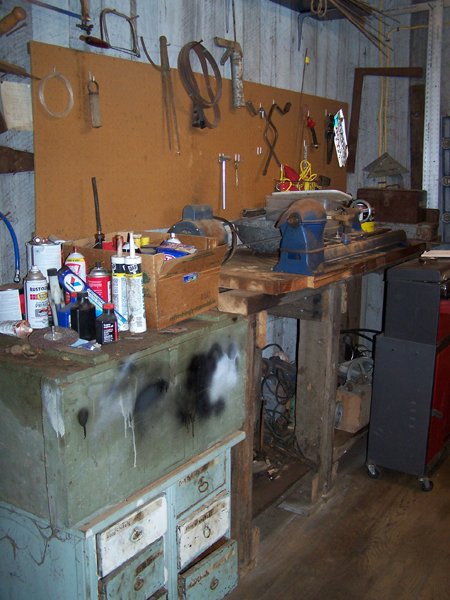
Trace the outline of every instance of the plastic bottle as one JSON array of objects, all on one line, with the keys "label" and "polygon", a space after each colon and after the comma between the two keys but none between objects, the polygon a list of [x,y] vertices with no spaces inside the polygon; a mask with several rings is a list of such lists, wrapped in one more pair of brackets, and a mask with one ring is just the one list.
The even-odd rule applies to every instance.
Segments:
[{"label": "plastic bottle", "polygon": [[49,304],[51,311],[51,315],[54,325],[57,326],[59,325],[57,306],[64,303],[64,295],[62,290],[59,284],[58,277],[58,273],[56,268],[51,268],[47,270],[47,274],[49,289]]},{"label": "plastic bottle", "polygon": [[48,285],[46,279],[37,266],[33,265],[24,280],[25,312],[26,318],[33,329],[41,329],[49,326],[49,321],[48,310],[49,306],[48,295]]},{"label": "plastic bottle", "polygon": [[77,301],[72,305],[70,313],[71,324],[71,328],[77,331],[81,339],[90,341],[96,338],[96,330],[95,326],[96,318],[95,306],[89,301],[87,291],[77,292]]},{"label": "plastic bottle", "polygon": [[118,332],[117,319],[114,312],[114,305],[111,303],[105,303],[103,306],[103,313],[96,320],[96,341],[101,344],[106,344],[116,342],[118,341]]},{"label": "plastic bottle", "polygon": [[73,252],[68,255],[65,261],[65,265],[70,268],[72,272],[79,276],[86,283],[86,262],[84,256],[79,252],[77,247],[73,247]]},{"label": "plastic bottle", "polygon": [[58,326],[63,327],[70,328],[71,324],[70,313],[72,306],[77,300],[77,292],[70,292],[70,300],[69,304],[62,303],[57,305]]},{"label": "plastic bottle", "polygon": [[142,272],[142,256],[136,255],[133,236],[133,233],[130,233],[129,241],[130,247],[129,255],[125,257],[125,270],[127,286],[128,321],[129,325],[129,329],[131,333],[144,333],[147,329],[144,299],[143,277]]},{"label": "plastic bottle", "polygon": [[120,254],[114,255],[111,258],[112,273],[111,284],[111,289],[112,301],[118,312],[123,316],[125,320],[119,324],[119,331],[128,331],[129,327],[127,319],[128,319],[127,285],[125,270],[125,259],[120,250]]}]

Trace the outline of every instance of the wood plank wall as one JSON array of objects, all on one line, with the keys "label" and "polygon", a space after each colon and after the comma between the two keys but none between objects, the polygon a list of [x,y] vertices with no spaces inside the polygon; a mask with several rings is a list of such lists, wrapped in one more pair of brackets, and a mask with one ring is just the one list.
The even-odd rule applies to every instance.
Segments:
[{"label": "wood plank wall", "polygon": [[[299,18],[296,12],[267,0],[235,0],[236,14],[236,38],[243,46],[245,79],[251,82],[297,92],[303,87],[304,93],[351,102],[354,67],[377,66],[385,60],[372,45],[346,20],[322,21],[306,16]],[[114,8],[125,14],[138,15],[137,27],[153,57],[159,58],[159,36],[165,34],[170,42],[169,53],[170,64],[174,68],[179,50],[188,41],[201,38],[218,62],[224,51],[214,47],[213,36],[234,38],[229,0],[113,0],[89,0],[91,14],[95,27],[92,34],[99,36],[98,16],[103,8]],[[16,6],[22,6],[27,12],[26,26],[10,35],[0,36],[0,58],[28,69],[31,65],[26,42],[33,40],[58,46],[86,51],[96,55],[116,56],[133,62],[146,61],[112,51],[104,51],[87,46],[79,40],[80,31],[76,26],[76,20],[21,0],[0,0],[0,16],[5,15]],[[0,175],[0,210],[10,213],[19,241],[23,264],[26,243],[35,231],[34,173]],[[368,184],[361,168],[379,156],[378,132],[380,99],[380,81],[374,79],[365,84],[356,170],[354,175],[348,175],[346,189],[351,193]],[[390,80],[388,110],[388,133],[390,153],[403,164],[408,165],[408,105],[404,82]],[[409,31],[403,27],[410,22],[406,14],[387,26],[392,27],[389,59],[391,66],[409,66]],[[0,225],[0,283],[11,282],[13,274],[12,242],[6,227]],[[33,135],[27,132],[12,131],[0,134],[0,143],[21,150],[33,151]],[[59,0],[54,4],[79,13],[80,0]],[[399,0],[384,0],[380,9],[396,8]],[[225,78],[231,77],[228,63],[220,69]],[[306,52],[310,60],[309,66],[303,67]],[[6,80],[24,81],[10,75],[5,75]],[[120,35],[116,40],[126,42]],[[448,57],[448,43],[445,52]]]}]

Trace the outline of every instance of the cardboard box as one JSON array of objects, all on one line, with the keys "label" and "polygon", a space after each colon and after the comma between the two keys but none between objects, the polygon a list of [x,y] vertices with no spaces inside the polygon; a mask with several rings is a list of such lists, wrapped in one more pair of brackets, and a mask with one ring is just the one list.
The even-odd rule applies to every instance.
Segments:
[{"label": "cardboard box", "polygon": [[375,221],[403,223],[419,223],[427,220],[425,211],[427,198],[426,190],[416,190],[373,188],[361,188],[357,190],[357,198],[365,200],[374,208]]},{"label": "cardboard box", "polygon": [[[197,253],[184,257],[165,261],[163,254],[142,254],[142,265],[147,326],[152,329],[161,329],[197,315],[216,307],[218,302],[219,280],[220,268],[227,249],[226,245],[217,246],[217,239],[198,236],[176,235],[182,243],[197,247]],[[63,247],[64,257],[68,255],[75,245],[85,257],[88,272],[98,262],[111,271],[111,256],[116,253],[113,251],[94,248],[94,236],[65,243]],[[138,232],[149,238],[151,245],[158,245],[170,236],[166,234],[151,232]],[[112,241],[116,235],[121,235],[127,240],[127,231],[105,234],[105,241]]]},{"label": "cardboard box", "polygon": [[336,400],[340,407],[341,417],[335,428],[341,430],[351,433],[356,433],[368,424],[370,419],[371,393],[372,386],[369,382],[364,384],[355,385],[355,389],[351,391],[342,386],[338,387],[336,394]]}]

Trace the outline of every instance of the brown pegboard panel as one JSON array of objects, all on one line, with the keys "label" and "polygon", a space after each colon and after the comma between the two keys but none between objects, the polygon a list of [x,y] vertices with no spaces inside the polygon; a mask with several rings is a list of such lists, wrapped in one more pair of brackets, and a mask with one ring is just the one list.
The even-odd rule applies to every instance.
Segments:
[{"label": "brown pegboard panel", "polygon": [[[54,234],[67,239],[94,235],[96,226],[91,178],[96,176],[103,231],[142,229],[169,226],[179,220],[184,206],[191,203],[211,204],[216,214],[229,219],[238,218],[243,208],[263,206],[266,195],[271,193],[280,170],[272,160],[266,177],[262,173],[268,150],[263,137],[265,121],[257,116],[253,117],[246,108],[234,110],[231,104],[231,82],[224,79],[220,105],[222,117],[218,128],[200,130],[191,127],[191,103],[179,79],[177,69],[171,69],[180,136],[181,154],[169,150],[163,112],[160,74],[149,64],[68,49],[31,41],[30,48],[33,74],[42,78],[56,69],[70,81],[74,96],[74,107],[65,119],[52,117],[42,107],[38,98],[38,81],[33,82],[33,100],[35,155],[36,222],[38,235]],[[326,165],[325,112],[347,111],[346,103],[245,82],[245,95],[258,109],[261,104],[267,112],[274,101],[281,106],[291,102],[292,109],[284,116],[275,113],[274,120],[279,132],[276,151],[281,162],[297,169],[303,154],[303,138],[310,144],[309,132],[305,126],[305,109],[315,121],[320,148],[307,151],[315,173],[331,177],[331,188],[345,191],[346,180],[345,169],[340,169],[334,153],[331,165]],[[102,128],[91,128],[87,87],[90,72],[99,84]],[[61,111],[66,104],[66,93],[61,81],[49,80],[45,90],[45,100],[52,110]],[[221,209],[220,165],[218,159],[220,152],[233,158],[227,165],[227,209]],[[234,154],[240,154],[239,185],[235,188]],[[262,147],[262,155],[257,154],[257,147]]]}]

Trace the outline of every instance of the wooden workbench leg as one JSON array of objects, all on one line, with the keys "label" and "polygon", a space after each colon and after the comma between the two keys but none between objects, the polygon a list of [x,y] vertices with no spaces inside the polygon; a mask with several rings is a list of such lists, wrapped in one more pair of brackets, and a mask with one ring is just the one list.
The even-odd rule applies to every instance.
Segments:
[{"label": "wooden workbench leg", "polygon": [[247,571],[252,568],[255,562],[259,536],[259,530],[252,525],[252,493],[253,479],[252,475],[255,414],[255,409],[259,392],[261,374],[260,369],[260,361],[261,353],[256,345],[256,337],[257,331],[255,315],[248,317],[249,324],[247,348],[247,373],[245,389],[245,420],[244,427],[246,438],[240,443],[232,448],[232,537],[238,541],[239,551],[239,571],[241,576]]},{"label": "wooden workbench leg", "polygon": [[298,348],[297,391],[296,400],[296,436],[299,447],[304,456],[316,466],[317,472],[313,484],[311,501],[315,502],[331,488],[333,474],[333,447],[338,356],[341,315],[341,287],[335,284],[322,292],[322,314],[319,320],[301,320]]}]

